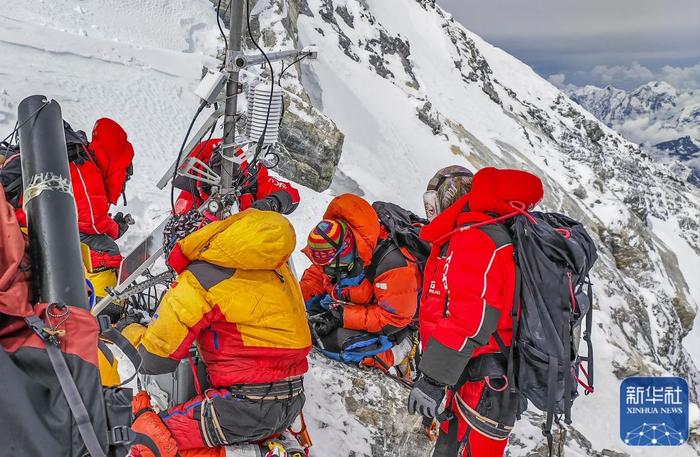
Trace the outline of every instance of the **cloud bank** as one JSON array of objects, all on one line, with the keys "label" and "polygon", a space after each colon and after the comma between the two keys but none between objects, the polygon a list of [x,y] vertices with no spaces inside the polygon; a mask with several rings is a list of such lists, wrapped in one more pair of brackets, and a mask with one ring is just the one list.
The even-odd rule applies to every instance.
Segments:
[{"label": "cloud bank", "polygon": [[548,80],[556,86],[565,89],[569,89],[579,81],[587,81],[587,84],[603,87],[610,85],[617,87],[628,87],[639,86],[651,81],[665,81],[680,90],[691,90],[700,89],[700,63],[685,67],[666,65],[658,69],[654,70],[638,62],[634,62],[629,65],[597,65],[589,70],[579,70],[568,72],[562,72],[549,75]]}]

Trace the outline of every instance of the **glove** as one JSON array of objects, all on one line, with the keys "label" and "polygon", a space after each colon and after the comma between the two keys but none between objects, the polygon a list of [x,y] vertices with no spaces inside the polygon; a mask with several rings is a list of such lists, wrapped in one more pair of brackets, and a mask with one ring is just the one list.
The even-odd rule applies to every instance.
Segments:
[{"label": "glove", "polygon": [[439,383],[424,375],[415,382],[408,399],[408,410],[409,414],[414,414],[417,412],[425,417],[434,418],[438,416],[441,412],[443,400],[445,396],[445,385]]},{"label": "glove", "polygon": [[326,336],[336,329],[342,327],[343,322],[342,307],[334,309],[319,316],[313,325],[319,337],[323,337]]},{"label": "glove", "polygon": [[337,284],[338,289],[357,286],[362,283],[365,278],[364,270],[354,277],[342,278]]},{"label": "glove", "polygon": [[125,234],[129,227],[134,222],[132,216],[129,214],[125,215],[121,212],[119,212],[112,218],[119,226],[119,230],[117,238],[121,238]]},{"label": "glove", "polygon": [[325,295],[316,295],[305,301],[305,306],[307,311],[312,311],[318,306],[319,306],[321,301],[327,294]]},{"label": "glove", "polygon": [[251,207],[264,211],[272,211],[279,212],[279,202],[276,197],[271,196],[258,200],[254,201],[251,205]]},{"label": "glove", "polygon": [[319,302],[319,306],[328,311],[332,308],[332,306],[335,302],[335,300],[329,295],[327,294],[321,298]]}]

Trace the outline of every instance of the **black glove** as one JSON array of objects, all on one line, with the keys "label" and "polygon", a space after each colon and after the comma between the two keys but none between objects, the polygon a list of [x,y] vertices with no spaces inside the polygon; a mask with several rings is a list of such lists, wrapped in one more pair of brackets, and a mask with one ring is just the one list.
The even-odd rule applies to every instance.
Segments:
[{"label": "black glove", "polygon": [[119,225],[119,230],[117,238],[121,238],[125,234],[129,227],[131,225],[135,222],[130,214],[125,215],[121,212],[118,212],[112,219]]},{"label": "black glove", "polygon": [[323,337],[326,336],[336,329],[342,327],[343,321],[343,307],[337,307],[318,316],[314,322],[313,321],[314,328],[319,337]]},{"label": "black glove", "polygon": [[409,414],[414,414],[417,412],[425,417],[431,418],[435,418],[441,413],[442,403],[445,396],[445,388],[446,386],[424,375],[422,375],[415,383],[409,396],[408,403],[408,410]]},{"label": "black glove", "polygon": [[262,199],[254,201],[250,206],[259,210],[266,211],[272,211],[279,212],[280,204],[277,198],[273,196],[269,196]]}]

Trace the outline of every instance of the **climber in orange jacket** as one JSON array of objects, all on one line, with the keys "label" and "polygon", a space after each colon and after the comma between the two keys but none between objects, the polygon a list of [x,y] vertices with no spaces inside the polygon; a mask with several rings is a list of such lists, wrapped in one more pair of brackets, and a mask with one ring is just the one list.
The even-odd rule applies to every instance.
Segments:
[{"label": "climber in orange jacket", "polygon": [[[360,197],[350,194],[345,194],[335,198],[329,205],[322,221],[317,224],[308,237],[308,244],[303,251],[313,263],[304,273],[301,282],[302,292],[316,333],[325,349],[331,353],[343,351],[348,340],[356,340],[359,335],[382,335],[390,338],[399,336],[415,317],[421,278],[419,267],[412,260],[409,253],[389,240],[387,229],[380,222],[377,214],[370,204]],[[383,366],[392,366],[408,355],[402,353],[400,358],[389,349],[380,356]]]}]

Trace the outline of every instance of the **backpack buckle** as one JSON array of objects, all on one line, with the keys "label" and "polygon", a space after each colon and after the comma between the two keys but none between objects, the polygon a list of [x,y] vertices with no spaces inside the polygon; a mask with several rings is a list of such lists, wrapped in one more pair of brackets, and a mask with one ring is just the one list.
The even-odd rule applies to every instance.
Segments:
[{"label": "backpack buckle", "polygon": [[135,437],[133,432],[130,427],[123,425],[113,427],[110,431],[110,441],[109,439],[111,445],[128,445],[132,443]]},{"label": "backpack buckle", "polygon": [[29,316],[25,318],[25,321],[30,328],[42,339],[42,341],[46,342],[48,338],[44,331],[45,325],[43,320],[36,316]]},{"label": "backpack buckle", "polygon": [[100,334],[104,333],[106,331],[112,328],[110,316],[106,315],[100,315],[96,317],[98,321]]}]

